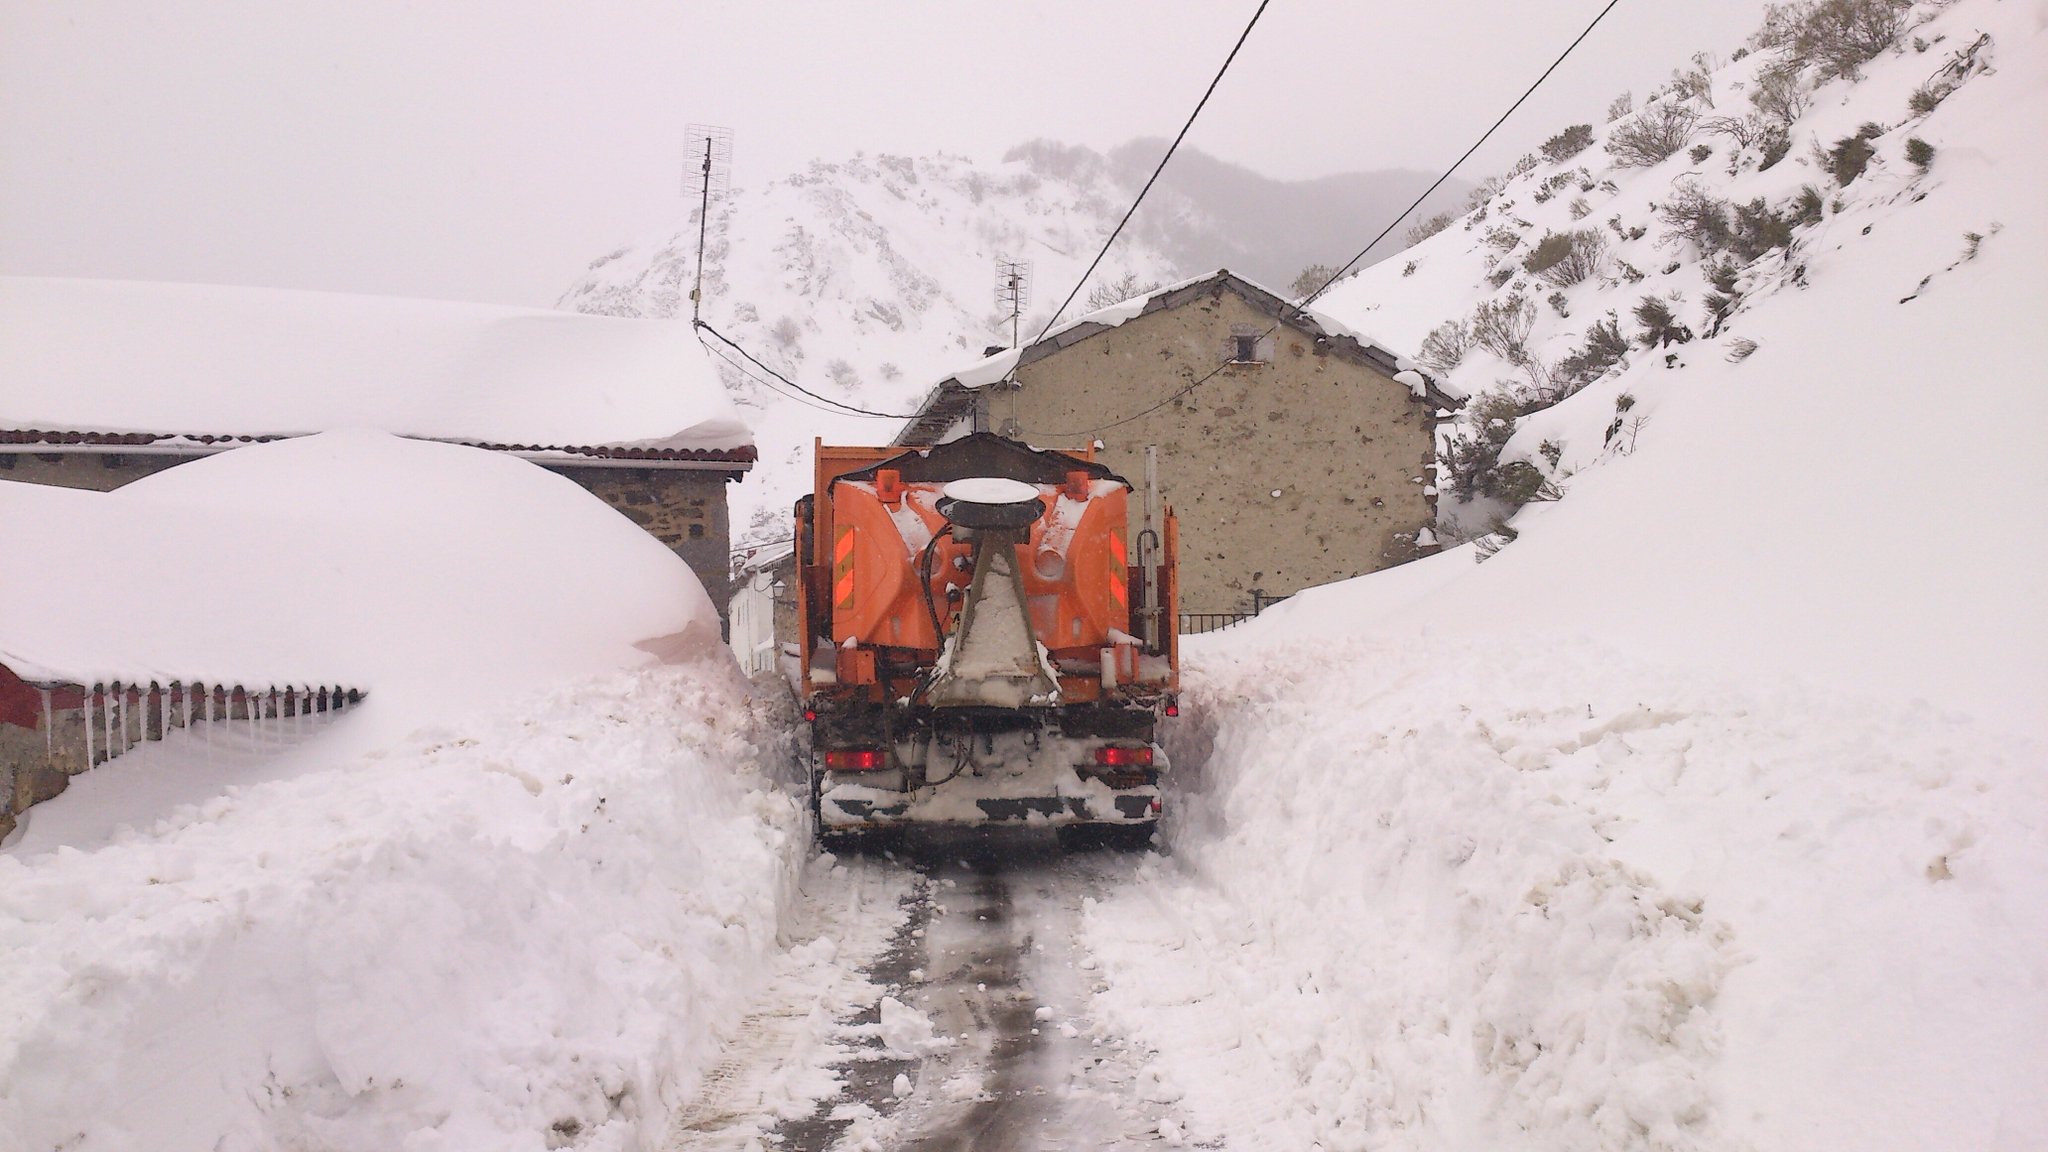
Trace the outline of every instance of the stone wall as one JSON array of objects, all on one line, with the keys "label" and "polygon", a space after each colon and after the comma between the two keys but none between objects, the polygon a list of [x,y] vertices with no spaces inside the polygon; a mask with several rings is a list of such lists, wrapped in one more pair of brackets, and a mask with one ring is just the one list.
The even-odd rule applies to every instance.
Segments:
[{"label": "stone wall", "polygon": [[196,457],[173,454],[97,453],[68,452],[64,453],[0,453],[0,480],[33,483],[102,492],[113,490],[135,480],[169,468]]},{"label": "stone wall", "polygon": [[549,469],[579,484],[661,541],[691,566],[723,617],[731,594],[729,518],[722,474],[718,472],[597,467],[593,468],[549,465]]},{"label": "stone wall", "polygon": [[[1317,347],[1304,334],[1284,326],[1259,349],[1269,362],[1229,365],[1191,393],[1131,422],[1088,432],[1154,406],[1227,361],[1234,332],[1264,333],[1274,320],[1226,289],[1132,320],[1018,369],[1018,383],[989,396],[990,428],[1050,449],[1102,440],[1097,459],[1143,488],[1145,445],[1156,445],[1162,503],[1174,506],[1181,528],[1181,609],[1188,612],[1251,611],[1254,589],[1271,598],[1405,562],[1417,556],[1417,532],[1433,523],[1434,410],[1403,385],[1355,358]],[[1134,531],[1143,504],[1133,500]]]}]

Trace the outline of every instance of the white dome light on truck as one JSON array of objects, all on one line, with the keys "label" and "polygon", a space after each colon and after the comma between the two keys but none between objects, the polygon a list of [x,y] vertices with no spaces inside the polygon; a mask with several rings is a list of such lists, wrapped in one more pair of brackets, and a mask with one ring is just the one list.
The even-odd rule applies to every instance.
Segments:
[{"label": "white dome light on truck", "polygon": [[941,497],[936,504],[936,510],[950,522],[964,528],[980,530],[1025,529],[1045,514],[1045,505],[1039,491],[1031,485],[1008,479],[992,477],[975,477],[950,482],[943,486]]}]

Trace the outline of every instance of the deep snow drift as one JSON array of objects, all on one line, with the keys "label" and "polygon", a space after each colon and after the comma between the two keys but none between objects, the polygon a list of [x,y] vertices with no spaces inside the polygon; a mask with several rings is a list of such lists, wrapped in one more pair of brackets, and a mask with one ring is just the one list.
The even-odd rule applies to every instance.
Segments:
[{"label": "deep snow drift", "polygon": [[[1853,83],[1823,86],[1785,164],[1870,120],[1898,123],[1910,91],[1954,49],[1992,32],[1993,61],[1911,126],[1876,139],[1881,164],[1838,190],[1788,262],[1745,269],[1744,303],[1722,338],[1630,354],[1631,365],[1529,421],[1509,450],[1557,442],[1564,499],[1522,512],[1518,539],[1480,566],[1471,546],[1395,571],[1301,594],[1249,627],[1189,643],[1187,721],[1175,736],[1174,852],[1096,910],[1086,930],[1110,985],[1097,1004],[1113,1025],[1157,1049],[1160,1070],[1185,1093],[1194,1133],[1233,1148],[2033,1149],[2048,1131],[2048,781],[2043,778],[2048,637],[2042,612],[2044,454],[2025,437],[2046,418],[2048,234],[2037,205],[2048,178],[2048,7],[1984,0],[1916,9],[1921,23]],[[1479,239],[1455,227],[1333,294],[1326,307],[1401,339],[1471,306],[1479,258],[1459,272],[1466,296],[1430,275]],[[1619,210],[1662,198],[1689,158],[1683,150],[1661,167],[1606,171]],[[1654,259],[1676,265],[1656,291],[1703,286],[1695,253],[1669,244]],[[1567,305],[1579,318],[1642,293],[1587,281]],[[1624,391],[1644,416],[1624,451],[1602,440]],[[1738,107],[1755,59],[1716,74],[1722,108]],[[1898,159],[1909,134],[1937,148],[1928,174]]]},{"label": "deep snow drift", "polygon": [[0,551],[0,598],[13,607],[0,622],[0,660],[31,678],[139,683],[344,684],[371,692],[364,717],[389,716],[388,737],[544,682],[652,662],[652,647],[717,643],[716,614],[689,568],[656,540],[571,482],[524,461],[476,449],[352,430],[249,446],[164,471],[106,494],[0,481],[0,517],[42,546]]},{"label": "deep snow drift", "polygon": [[773,746],[724,656],[713,664],[626,674],[528,695],[501,712],[333,769],[229,791],[90,852],[0,857],[0,1149],[445,1149],[638,1148],[657,1141],[669,1112],[688,1098],[777,948],[778,919],[791,895],[791,840],[801,837],[797,807],[755,774]]},{"label": "deep snow drift", "polygon": [[101,494],[0,483],[6,521],[49,547],[0,555],[0,653],[22,670],[83,679],[342,680],[369,689],[367,704],[336,719],[199,723],[81,777],[70,791],[31,810],[0,860],[0,1149],[343,1148],[633,1148],[658,1140],[775,955],[803,834],[800,809],[764,775],[784,758],[788,717],[764,714],[718,641],[716,613],[684,562],[592,496],[533,464],[475,449],[352,431],[237,449]]}]

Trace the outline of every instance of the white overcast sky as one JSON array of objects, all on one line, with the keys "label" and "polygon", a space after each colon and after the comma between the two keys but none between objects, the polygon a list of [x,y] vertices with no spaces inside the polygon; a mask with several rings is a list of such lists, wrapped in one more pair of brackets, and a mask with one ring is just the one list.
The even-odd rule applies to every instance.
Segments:
[{"label": "white overcast sky", "polygon": [[[852,2],[534,2],[0,0],[0,273],[210,281],[549,305],[594,255],[681,218],[681,148],[689,122],[719,123],[736,131],[735,182],[744,187],[852,151],[957,152],[992,162],[1013,143],[1039,136],[1100,147],[1176,131],[1256,5],[1256,0],[1047,0],[1006,4],[896,0]],[[1436,170],[1456,157],[1603,5],[1606,0],[1274,0],[1189,139],[1207,152],[1286,179],[1386,166]],[[1611,16],[1461,176],[1486,176],[1567,123],[1596,117],[1621,89],[1648,90],[1698,48],[1727,53],[1756,22],[1765,0],[1623,0]]]}]

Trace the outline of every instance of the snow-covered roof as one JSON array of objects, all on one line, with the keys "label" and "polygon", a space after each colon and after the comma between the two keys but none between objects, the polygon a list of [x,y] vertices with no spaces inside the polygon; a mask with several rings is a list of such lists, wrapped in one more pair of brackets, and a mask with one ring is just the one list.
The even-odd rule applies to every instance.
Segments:
[{"label": "snow-covered roof", "polygon": [[0,480],[0,521],[37,547],[0,549],[0,662],[38,683],[344,684],[374,692],[483,693],[645,662],[635,644],[698,628],[717,638],[717,615],[687,565],[665,546],[567,479],[497,453],[355,429],[295,438],[215,455],[148,476],[108,493]]},{"label": "snow-covered roof", "polygon": [[1406,356],[1323,313],[1294,305],[1289,297],[1223,268],[1213,272],[1182,280],[1083,315],[1053,329],[1031,344],[990,355],[938,382],[896,438],[898,444],[930,443],[959,418],[974,391],[1010,378],[1018,368],[1143,315],[1181,306],[1209,292],[1228,289],[1279,322],[1329,344],[1333,351],[1353,356],[1410,387],[1417,397],[1441,407],[1457,407],[1465,396]]},{"label": "snow-covered roof", "polygon": [[752,461],[752,437],[728,398],[707,354],[684,324],[474,304],[209,285],[0,277],[0,436],[13,443],[202,444],[353,428],[535,453]]}]

